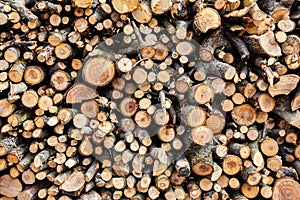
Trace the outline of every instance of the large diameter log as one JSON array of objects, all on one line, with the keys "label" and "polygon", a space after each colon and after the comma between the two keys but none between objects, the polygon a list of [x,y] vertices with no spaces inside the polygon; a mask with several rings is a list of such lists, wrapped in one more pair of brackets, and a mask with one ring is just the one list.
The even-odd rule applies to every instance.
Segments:
[{"label": "large diameter log", "polygon": [[244,105],[237,106],[232,110],[231,115],[233,119],[237,124],[243,126],[241,125],[249,126],[253,124],[255,122],[256,118],[256,112],[254,108],[248,104],[242,104]]},{"label": "large diameter log", "polygon": [[172,3],[172,1],[170,0],[151,0],[151,8],[153,13],[158,14],[162,14],[171,9]]},{"label": "large diameter log", "polygon": [[140,23],[147,23],[151,20],[152,16],[152,13],[150,8],[148,4],[144,3],[139,3],[137,7],[132,13],[132,15],[135,20]]},{"label": "large diameter log", "polygon": [[115,66],[113,62],[109,59],[102,56],[96,56],[88,58],[84,63],[83,66],[83,79],[88,83],[94,86],[98,86],[101,87],[106,85],[110,83],[113,79],[115,75]]},{"label": "large diameter log", "polygon": [[13,198],[18,196],[22,190],[22,185],[19,179],[12,178],[11,176],[6,174],[0,177],[0,194],[5,196],[8,197]]},{"label": "large diameter log", "polygon": [[195,28],[197,32],[204,33],[205,33],[209,30],[218,28],[221,24],[221,18],[217,11],[215,9],[207,7],[202,9],[195,15],[194,20],[194,28]]},{"label": "large diameter log", "polygon": [[244,40],[248,45],[251,52],[255,52],[257,54],[265,54],[269,56],[276,57],[278,57],[282,55],[280,46],[277,43],[273,32],[269,31],[262,35],[253,35],[244,37]]},{"label": "large diameter log", "polygon": [[295,200],[299,198],[300,194],[300,184],[296,181],[290,178],[282,178],[278,180],[277,180],[275,184],[274,183],[273,191],[272,200],[279,200],[286,199]]},{"label": "large diameter log", "polygon": [[84,85],[84,84],[79,83],[74,85],[67,91],[66,98],[66,103],[69,104],[81,103],[82,101],[87,100],[93,99],[97,97],[98,96],[97,91],[89,87]]},{"label": "large diameter log", "polygon": [[269,94],[273,97],[279,95],[287,95],[296,88],[299,81],[300,77],[295,74],[286,74],[288,75],[283,75],[279,77],[279,81],[275,84],[273,86],[269,86],[268,90]]},{"label": "large diameter log", "polygon": [[136,9],[139,3],[139,1],[137,0],[112,0],[112,4],[114,9],[119,13],[121,14],[130,12]]},{"label": "large diameter log", "polygon": [[72,0],[72,1],[75,5],[76,7],[83,8],[87,8],[91,6],[93,2],[93,0]]},{"label": "large diameter log", "polygon": [[71,193],[76,192],[75,196],[79,196],[79,195],[83,188],[85,183],[84,176],[84,174],[82,172],[78,171],[74,171],[66,180],[60,187],[64,192]]}]

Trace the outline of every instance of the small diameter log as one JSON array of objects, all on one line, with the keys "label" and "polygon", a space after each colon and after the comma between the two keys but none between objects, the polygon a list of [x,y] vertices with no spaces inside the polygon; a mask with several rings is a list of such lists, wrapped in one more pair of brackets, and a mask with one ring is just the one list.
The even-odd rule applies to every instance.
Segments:
[{"label": "small diameter log", "polygon": [[272,200],[278,200],[291,198],[289,199],[297,199],[300,195],[300,186],[298,182],[290,178],[282,178],[278,180],[277,180],[274,185],[273,190]]},{"label": "small diameter log", "polygon": [[226,37],[233,45],[238,51],[238,53],[239,53],[242,60],[245,60],[249,58],[250,57],[250,53],[246,45],[243,40],[238,37],[234,34],[230,32],[225,31],[224,33]]},{"label": "small diameter log", "polygon": [[4,53],[4,58],[7,62],[12,63],[13,63],[19,59],[20,55],[20,50],[18,48],[14,47],[9,47]]},{"label": "small diameter log", "polygon": [[195,99],[197,103],[201,104],[205,104],[210,102],[212,99],[214,95],[214,93],[213,89],[209,85],[202,83],[193,87],[191,97]]},{"label": "small diameter log", "polygon": [[197,12],[197,13],[194,18],[194,28],[196,32],[201,33],[205,33],[209,30],[218,28],[221,24],[221,18],[219,14],[216,10],[212,8],[206,7]]},{"label": "small diameter log", "polygon": [[[109,59],[102,56],[94,56],[89,58],[84,62],[83,67],[83,79],[88,83],[94,86],[98,86],[101,87],[106,85],[110,83],[113,79],[115,75],[115,66],[113,62]],[[100,65],[98,64],[101,63]]]},{"label": "small diameter log", "polygon": [[265,54],[269,56],[276,57],[278,57],[282,55],[280,46],[277,43],[273,32],[269,31],[268,32],[264,34],[259,36],[255,35],[247,36],[244,37],[245,42],[247,43],[249,47],[251,52],[255,52],[257,54]]},{"label": "small diameter log", "polygon": [[34,198],[37,194],[39,190],[45,187],[45,183],[37,183],[39,184],[35,184],[29,188],[24,190],[18,195],[17,199],[20,200],[30,200]]},{"label": "small diameter log", "polygon": [[18,126],[30,117],[30,113],[28,111],[24,110],[19,110],[13,113],[13,114],[9,116],[7,120],[9,124],[10,124],[14,127]]},{"label": "small diameter log", "polygon": [[256,169],[253,165],[252,166],[243,168],[241,172],[241,175],[242,179],[250,185],[252,186],[257,185],[260,183],[262,176]]},{"label": "small diameter log", "polygon": [[169,178],[165,175],[161,175],[157,177],[156,176],[155,183],[156,181],[156,186],[160,191],[164,191],[168,189],[170,186],[170,182]]},{"label": "small diameter log", "polygon": [[275,99],[270,96],[270,95],[266,93],[263,93],[259,95],[258,99],[258,103],[260,107],[260,108],[262,111],[267,113],[272,111],[274,109],[275,105]]},{"label": "small diameter log", "polygon": [[17,165],[16,168],[17,166],[18,171],[23,172],[29,167],[32,162],[34,158],[34,154],[29,153],[25,155],[20,161]]},{"label": "small diameter log", "polygon": [[146,127],[150,126],[152,120],[150,115],[145,111],[138,111],[135,115],[134,120],[138,126],[142,128],[146,128]]},{"label": "small diameter log", "polygon": [[69,74],[64,71],[60,70],[56,70],[51,76],[51,84],[53,88],[57,91],[63,91],[67,89],[70,85],[71,83],[71,79],[69,75]]},{"label": "small diameter log", "polygon": [[241,187],[241,191],[244,196],[251,199],[257,197],[257,196],[259,193],[259,186],[252,186],[247,183],[244,183]]},{"label": "small diameter log", "polygon": [[24,73],[24,77],[23,77],[25,82],[30,85],[36,85],[40,83],[44,80],[45,76],[44,71],[38,66],[29,66],[25,69]]},{"label": "small diameter log", "polygon": [[23,77],[23,75],[25,67],[21,62],[16,62],[10,69],[8,73],[8,76],[11,81],[15,83],[18,83],[22,81]]},{"label": "small diameter log", "polygon": [[[208,76],[212,76],[221,77],[227,80],[232,80],[236,74],[236,68],[226,63],[215,60],[211,60],[210,62],[204,62],[196,66],[197,72],[203,74],[204,78],[203,80]],[[199,54],[201,54],[200,55],[201,60],[203,55],[201,53],[204,52],[200,50]]]},{"label": "small diameter log", "polygon": [[182,158],[182,159],[177,160],[175,164],[175,168],[179,176],[188,177],[190,174],[191,173],[190,164],[186,158]]},{"label": "small diameter log", "polygon": [[214,111],[213,111],[207,119],[205,124],[207,128],[211,129],[213,133],[217,133],[221,132],[224,128],[226,123],[225,124],[225,120],[224,116],[218,111],[216,110]]},{"label": "small diameter log", "polygon": [[4,99],[3,99],[1,100],[0,101],[0,117],[7,117],[9,116],[14,112],[15,108],[14,104],[12,104],[8,101]]},{"label": "small diameter log", "polygon": [[90,139],[86,137],[82,142],[79,147],[78,150],[80,154],[87,157],[88,156],[92,155],[93,153],[93,145],[90,140]]},{"label": "small diameter log", "polygon": [[213,171],[212,153],[210,149],[209,150],[210,146],[204,146],[202,147],[195,145],[190,149],[188,153],[191,163],[192,168],[192,172],[197,175],[201,176],[205,176],[210,175]]},{"label": "small diameter log", "polygon": [[12,178],[11,176],[6,174],[0,177],[0,194],[5,196],[11,198],[17,197],[19,195],[23,188],[21,182],[20,183],[19,179]]},{"label": "small diameter log", "polygon": [[127,97],[123,99],[120,104],[120,110],[122,114],[126,117],[130,117],[134,115],[136,112],[138,108],[138,105],[135,99],[133,98],[132,98]]},{"label": "small diameter log", "polygon": [[35,167],[38,168],[44,165],[52,154],[53,154],[53,151],[52,151],[48,149],[44,150],[38,153],[34,158],[34,162],[33,162]]},{"label": "small diameter log", "polygon": [[200,188],[202,191],[207,191],[205,192],[212,190],[213,186],[213,182],[209,179],[208,178],[204,178],[200,180],[199,184]]},{"label": "small diameter log", "polygon": [[279,150],[278,143],[273,139],[268,137],[262,141],[260,145],[260,148],[262,152],[264,155],[269,157],[276,156]]},{"label": "small diameter log", "polygon": [[81,103],[82,101],[87,100],[93,99],[97,97],[98,96],[97,91],[83,84],[77,83],[79,84],[75,84],[71,87],[69,89],[67,92],[66,97],[66,103],[69,104]]},{"label": "small diameter log", "polygon": [[36,180],[35,175],[33,171],[29,169],[29,170],[24,171],[22,174],[22,179],[23,183],[27,185],[31,185],[31,184],[35,183]]},{"label": "small diameter log", "polygon": [[198,185],[195,182],[191,181],[187,184],[188,193],[189,191],[189,196],[193,199],[197,199],[201,198],[202,192]]},{"label": "small diameter log", "polygon": [[243,159],[246,159],[250,157],[251,151],[250,147],[246,145],[242,144],[236,143],[231,142],[229,145],[229,151],[233,154],[239,156]]},{"label": "small diameter log", "polygon": [[226,174],[230,175],[234,175],[241,171],[243,167],[241,166],[243,165],[242,160],[238,157],[234,155],[228,155],[223,159],[222,168],[223,166],[223,170]]},{"label": "small diameter log", "polygon": [[[180,42],[176,44],[176,51],[179,55],[184,56],[192,55],[195,51],[196,48],[195,47],[191,42],[187,41],[180,41]],[[178,32],[177,34],[179,34]],[[182,35],[181,37],[183,37]]]},{"label": "small diameter log", "polygon": [[86,182],[90,182],[92,180],[100,166],[98,161],[96,160],[94,160],[92,164],[90,166],[86,172],[84,176],[84,178]]},{"label": "small diameter log", "polygon": [[55,54],[58,59],[62,59],[63,60],[69,58],[72,54],[72,48],[67,44],[62,43],[58,45],[57,45],[54,50]]}]

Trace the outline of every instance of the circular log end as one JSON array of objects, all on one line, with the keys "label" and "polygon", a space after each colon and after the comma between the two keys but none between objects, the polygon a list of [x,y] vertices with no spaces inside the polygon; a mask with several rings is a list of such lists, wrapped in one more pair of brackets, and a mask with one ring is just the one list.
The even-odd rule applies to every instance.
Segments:
[{"label": "circular log end", "polygon": [[101,56],[90,57],[84,64],[83,69],[83,77],[85,81],[92,85],[101,87],[106,85],[110,83],[113,79],[115,75],[115,66],[113,62],[109,59]]}]

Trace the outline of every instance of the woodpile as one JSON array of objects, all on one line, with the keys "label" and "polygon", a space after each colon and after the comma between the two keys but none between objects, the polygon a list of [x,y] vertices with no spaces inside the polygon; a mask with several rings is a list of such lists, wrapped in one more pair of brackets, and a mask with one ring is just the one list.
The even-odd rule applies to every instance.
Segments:
[{"label": "woodpile", "polygon": [[300,89],[299,85],[300,61],[300,0],[152,0],[64,0],[0,0],[0,200],[56,199],[61,200],[142,199],[203,199],[207,200],[246,199],[270,199],[275,200],[300,198],[300,143],[298,137],[300,126]]}]

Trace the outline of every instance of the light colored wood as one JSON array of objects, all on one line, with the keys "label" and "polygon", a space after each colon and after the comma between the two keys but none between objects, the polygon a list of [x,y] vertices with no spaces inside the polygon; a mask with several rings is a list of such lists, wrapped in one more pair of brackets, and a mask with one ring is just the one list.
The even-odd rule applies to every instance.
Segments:
[{"label": "light colored wood", "polygon": [[209,30],[218,28],[221,24],[221,18],[217,11],[215,9],[207,7],[202,9],[198,12],[197,13],[194,18],[194,26],[197,32],[205,33]]}]

